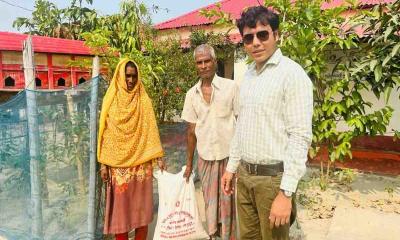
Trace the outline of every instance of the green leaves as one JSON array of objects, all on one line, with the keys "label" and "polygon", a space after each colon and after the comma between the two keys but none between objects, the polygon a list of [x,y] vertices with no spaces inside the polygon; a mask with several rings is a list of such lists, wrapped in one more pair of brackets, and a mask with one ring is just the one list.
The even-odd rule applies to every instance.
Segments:
[{"label": "green leaves", "polygon": [[356,117],[356,118],[351,119],[347,121],[347,123],[350,127],[354,127],[356,129],[361,132],[364,132],[364,125],[360,117]]},{"label": "green leaves", "polygon": [[[328,9],[321,11],[320,7],[323,1],[315,1],[299,0],[295,1],[283,0],[264,1],[266,5],[271,6],[281,13],[281,23],[280,27],[281,39],[280,47],[284,53],[303,67],[311,79],[314,85],[314,103],[312,147],[309,153],[310,157],[315,157],[320,148],[326,148],[328,152],[327,158],[328,162],[341,161],[352,157],[351,144],[352,139],[359,136],[385,134],[394,110],[389,106],[379,107],[372,105],[373,100],[366,101],[370,95],[365,93],[372,91],[378,99],[383,94],[387,104],[393,88],[400,88],[400,38],[398,34],[400,18],[400,0],[393,3],[364,10],[355,5],[359,1],[352,1],[350,6]],[[374,34],[365,34],[361,40],[355,33],[358,26],[363,26],[364,32]],[[357,9],[357,14],[351,16],[344,14],[350,8]],[[400,138],[400,133],[394,130],[396,140]]]},{"label": "green leaves", "polygon": [[[17,18],[13,23],[13,27],[15,27],[19,30],[23,28],[28,28],[28,33],[32,34],[59,38],[76,39],[82,39],[80,34],[86,31],[90,31],[97,22],[97,14],[95,10],[84,7],[81,7],[81,1],[72,0],[69,7],[60,9],[53,3],[47,0],[36,0],[34,9],[31,18]],[[92,4],[92,0],[87,0],[87,4]]]},{"label": "green leaves", "polygon": [[393,48],[390,54],[390,55],[392,58],[396,56],[399,52],[400,46],[400,42],[396,44]]},{"label": "green leaves", "polygon": [[393,129],[394,133],[394,136],[393,141],[398,141],[400,138],[400,131],[397,131]]},{"label": "green leaves", "polygon": [[369,72],[361,64],[356,71],[353,71],[353,77],[365,82],[373,92],[378,99],[383,94],[387,103],[393,91],[391,90],[399,84],[395,80],[400,74],[400,58],[399,54],[400,44],[400,37],[398,34],[398,26],[400,15],[400,1],[395,1],[394,3],[388,4],[384,7],[377,6],[371,12],[361,11],[359,17],[360,21],[359,24],[366,27],[366,32],[370,32],[375,33],[363,37],[368,44],[364,47],[364,53],[357,57],[358,62],[369,64]]},{"label": "green leaves", "polygon": [[386,42],[390,34],[391,36],[392,32],[393,34],[394,26],[389,26],[389,28],[388,26],[384,32],[384,42]]},{"label": "green leaves", "polygon": [[215,25],[226,26],[231,27],[235,27],[235,25],[233,19],[229,13],[226,13],[221,10],[221,5],[220,3],[216,3],[215,6],[218,8],[204,10],[200,10],[200,14],[207,18],[211,20],[213,20]]},{"label": "green leaves", "polygon": [[[389,106],[381,109],[374,109],[371,103],[365,100],[365,96],[362,92],[373,90],[378,98],[384,92],[385,100],[389,98],[392,88],[400,78],[395,77],[400,71],[398,52],[400,51],[400,41],[399,36],[394,34],[399,27],[393,23],[399,20],[399,11],[383,11],[378,7],[371,11],[360,11],[361,15],[355,15],[346,19],[342,18],[345,8],[336,8],[320,11],[321,1],[310,1],[300,0],[288,4],[289,1],[276,0],[267,2],[271,5],[281,13],[281,25],[282,41],[280,46],[284,53],[304,67],[314,84],[315,94],[313,125],[313,146],[327,146],[329,161],[344,160],[346,156],[351,158],[351,139],[358,136],[384,134],[391,117],[392,111]],[[377,35],[366,35],[367,41],[361,41],[351,26],[371,26],[365,31],[374,32]],[[326,71],[330,68],[329,63],[336,66],[328,75]],[[336,54],[341,57],[329,59],[331,53]],[[389,5],[389,9],[397,9],[400,1],[396,1],[397,8]],[[349,26],[348,30],[344,31],[343,25]]]},{"label": "green leaves", "polygon": [[391,60],[392,56],[391,55],[387,55],[382,63],[382,67],[386,67],[384,66]]},{"label": "green leaves", "polygon": [[168,121],[177,114],[180,115],[179,111],[183,108],[183,104],[186,92],[194,85],[197,80],[196,70],[194,64],[192,52],[182,51],[180,43],[178,40],[172,40],[167,40],[154,43],[153,42],[149,42],[145,45],[147,52],[142,61],[146,66],[144,69],[146,77],[145,86],[148,93],[152,99],[154,108],[157,118],[161,122]]},{"label": "green leaves", "polygon": [[230,58],[234,58],[236,48],[237,48],[236,44],[232,43],[229,38],[229,33],[219,33],[209,32],[207,33],[203,30],[192,30],[190,37],[190,43],[192,50],[199,45],[207,43],[214,47],[218,60],[223,61]]},{"label": "green leaves", "polygon": [[382,65],[377,65],[374,70],[375,81],[378,82],[381,80],[382,76]]},{"label": "green leaves", "polygon": [[351,147],[351,143],[348,141],[343,141],[343,142],[333,148],[333,150],[329,156],[330,156],[330,160],[333,162],[337,160],[339,160],[343,161],[346,156],[348,156],[351,158],[352,158]]},{"label": "green leaves", "polygon": [[377,59],[373,59],[371,60],[369,66],[370,64],[370,71],[374,71],[375,68],[378,63],[378,60]]}]

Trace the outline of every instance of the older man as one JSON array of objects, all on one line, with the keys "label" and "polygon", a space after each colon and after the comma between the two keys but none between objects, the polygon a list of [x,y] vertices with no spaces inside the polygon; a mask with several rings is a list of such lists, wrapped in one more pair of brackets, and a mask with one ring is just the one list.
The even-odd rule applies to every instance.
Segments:
[{"label": "older man", "polygon": [[278,47],[279,35],[279,18],[277,14],[261,5],[244,10],[237,24],[243,39],[244,49],[254,61],[249,67],[241,84],[240,93],[240,108],[237,127],[231,148],[229,161],[226,171],[222,180],[224,191],[228,194],[232,193],[231,185],[234,172],[239,171],[237,185],[237,199],[240,236],[240,240],[268,240],[277,239],[282,240],[289,239],[289,221],[294,218],[295,208],[294,196],[299,181],[305,171],[305,165],[309,145],[312,137],[313,89],[311,81],[300,65],[283,55]]},{"label": "older man", "polygon": [[235,232],[235,223],[234,200],[232,196],[224,195],[220,188],[221,178],[223,174],[228,160],[230,143],[234,133],[238,105],[237,100],[238,88],[234,81],[220,77],[216,75],[217,62],[214,49],[208,45],[204,44],[197,47],[194,52],[194,57],[200,81],[187,92],[182,115],[182,119],[188,123],[187,134],[187,166],[184,177],[188,179],[193,169],[193,160],[194,152],[197,143],[198,159],[198,170],[201,181],[206,210],[206,217],[210,239],[219,236],[225,240],[232,239],[236,239]]}]

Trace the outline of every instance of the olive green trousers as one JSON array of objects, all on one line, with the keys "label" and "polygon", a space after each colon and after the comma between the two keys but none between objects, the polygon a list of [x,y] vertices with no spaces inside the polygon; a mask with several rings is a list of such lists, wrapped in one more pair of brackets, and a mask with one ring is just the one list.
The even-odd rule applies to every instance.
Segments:
[{"label": "olive green trousers", "polygon": [[[280,186],[282,177],[282,173],[280,173],[276,176],[262,176],[250,175],[240,164],[239,169],[237,183],[237,205],[239,228],[239,239],[244,240],[289,240],[289,232],[290,224],[287,224],[278,228],[270,229],[269,215],[270,213],[272,203],[280,190]],[[295,196],[293,193],[292,200],[292,204],[291,223],[293,223],[296,216],[296,211]]]}]

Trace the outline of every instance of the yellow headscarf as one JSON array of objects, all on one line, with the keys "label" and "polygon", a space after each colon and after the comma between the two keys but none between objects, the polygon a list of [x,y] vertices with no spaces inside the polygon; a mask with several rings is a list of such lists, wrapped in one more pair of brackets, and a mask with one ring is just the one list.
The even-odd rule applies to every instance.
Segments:
[{"label": "yellow headscarf", "polygon": [[[127,59],[122,59],[118,64],[112,80],[103,100],[99,124],[98,149],[97,154],[99,162],[112,167],[131,167],[136,166],[159,157],[163,157],[164,153],[162,148],[157,125],[151,101],[146,92],[140,78],[140,72],[138,66],[134,61]],[[136,66],[138,74],[138,80],[133,90],[128,92],[125,77],[125,66],[129,61],[133,62]]]}]

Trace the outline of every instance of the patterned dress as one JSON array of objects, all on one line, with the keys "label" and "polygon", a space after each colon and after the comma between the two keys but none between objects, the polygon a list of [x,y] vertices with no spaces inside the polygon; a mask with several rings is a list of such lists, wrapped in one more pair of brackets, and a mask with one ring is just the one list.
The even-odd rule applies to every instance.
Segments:
[{"label": "patterned dress", "polygon": [[152,175],[153,167],[151,161],[150,162],[129,168],[110,168],[110,182],[107,183],[104,229],[104,234],[113,234],[129,232],[134,229],[139,227],[148,225],[152,221],[153,215],[153,190]]}]

